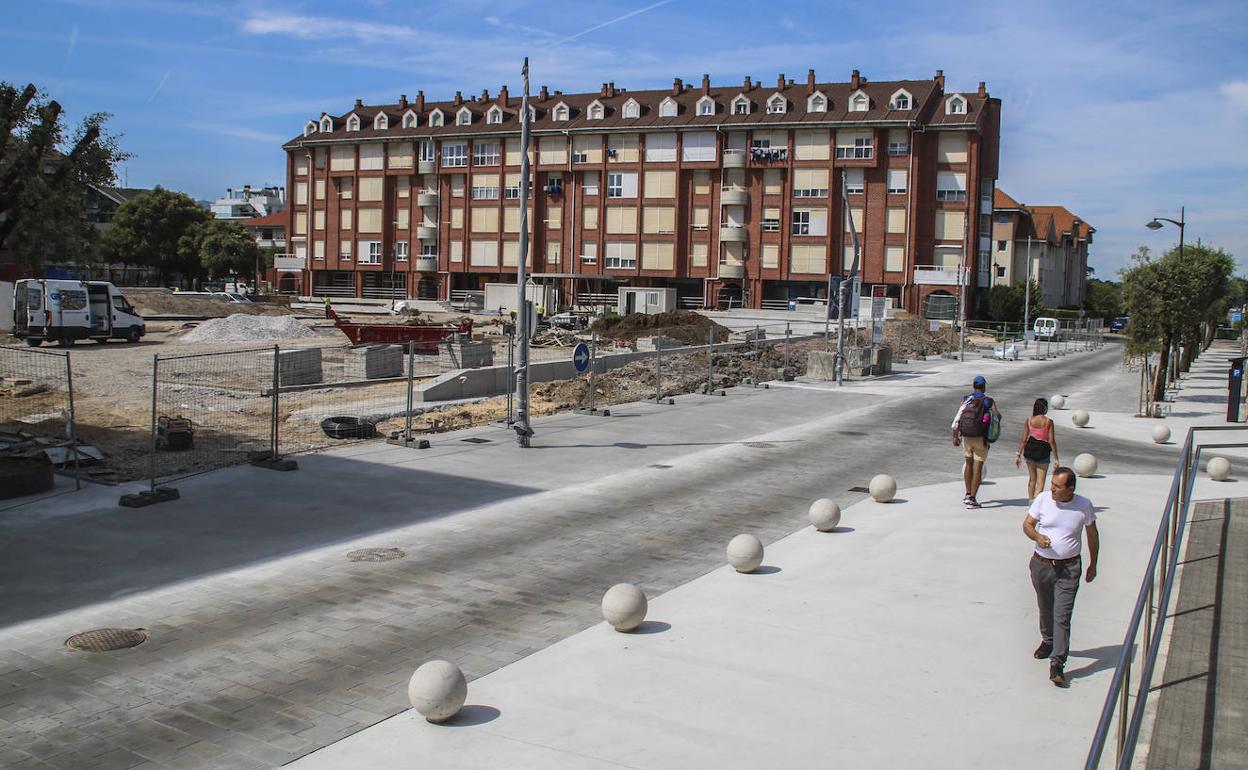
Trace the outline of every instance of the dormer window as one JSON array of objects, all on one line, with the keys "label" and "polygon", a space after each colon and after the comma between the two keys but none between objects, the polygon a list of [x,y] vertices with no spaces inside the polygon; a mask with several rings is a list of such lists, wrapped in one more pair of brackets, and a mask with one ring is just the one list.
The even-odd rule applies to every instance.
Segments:
[{"label": "dormer window", "polygon": [[859,91],[849,98],[849,112],[865,112],[869,111],[870,105],[870,99],[865,93]]},{"label": "dormer window", "polygon": [[749,99],[743,95],[738,95],[732,102],[732,115],[748,115],[751,111],[751,104]]},{"label": "dormer window", "polygon": [[807,112],[814,113],[822,113],[827,111],[827,98],[821,93],[814,93],[809,96],[807,102]]},{"label": "dormer window", "polygon": [[603,119],[605,112],[605,108],[599,101],[595,100],[587,107],[587,118],[590,120],[599,120]]},{"label": "dormer window", "polygon": [[776,93],[767,101],[767,114],[785,114],[787,106],[787,101],[783,95]]},{"label": "dormer window", "polygon": [[309,136],[317,131],[317,122],[309,120],[305,125],[304,132],[304,136]]},{"label": "dormer window", "polygon": [[530,124],[536,122],[538,118],[538,114],[537,110],[534,106],[530,106],[528,110],[529,116],[529,120]]},{"label": "dormer window", "polygon": [[360,122],[359,117],[353,114],[348,117],[346,124],[346,131],[360,131]]},{"label": "dormer window", "polygon": [[473,116],[471,110],[465,107],[458,111],[456,118],[456,125],[471,125]]},{"label": "dormer window", "polygon": [[894,110],[910,110],[913,106],[913,99],[910,93],[902,89],[894,93],[890,101],[890,108]]},{"label": "dormer window", "polygon": [[323,116],[321,120],[320,127],[320,131],[327,133],[332,132],[333,128],[333,123],[331,118],[327,116]]},{"label": "dormer window", "polygon": [[552,119],[557,122],[564,122],[570,119],[570,111],[567,105],[561,102],[555,106],[552,112]]},{"label": "dormer window", "polygon": [[402,123],[402,127],[406,129],[415,128],[418,124],[418,117],[414,111],[409,110],[403,117]]},{"label": "dormer window", "polygon": [[946,114],[956,115],[966,114],[967,110],[967,101],[960,95],[952,95],[946,102]]},{"label": "dormer window", "polygon": [[375,117],[373,127],[376,130],[384,130],[388,129],[388,116],[384,113],[378,113]]},{"label": "dormer window", "polygon": [[503,121],[503,110],[495,104],[487,113],[487,124],[501,124]]},{"label": "dormer window", "polygon": [[429,126],[434,127],[440,127],[444,126],[445,115],[440,109],[435,109],[430,113],[429,120]]},{"label": "dormer window", "polygon": [[716,103],[710,96],[704,96],[697,101],[696,108],[698,116],[713,116],[716,112]]},{"label": "dormer window", "polygon": [[622,117],[626,119],[635,119],[640,117],[641,108],[639,103],[634,99],[630,98],[624,105],[622,109]]},{"label": "dormer window", "polygon": [[670,97],[664,99],[660,106],[659,113],[661,117],[676,117],[678,113],[678,106],[676,101]]}]

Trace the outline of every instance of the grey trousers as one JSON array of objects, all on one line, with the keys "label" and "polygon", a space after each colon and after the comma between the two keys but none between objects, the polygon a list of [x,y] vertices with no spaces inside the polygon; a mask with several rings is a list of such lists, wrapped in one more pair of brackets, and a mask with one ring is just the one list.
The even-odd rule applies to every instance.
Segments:
[{"label": "grey trousers", "polygon": [[1051,561],[1033,554],[1030,563],[1030,574],[1037,598],[1040,629],[1043,643],[1053,646],[1050,659],[1065,663],[1069,652],[1071,622],[1075,600],[1082,574],[1081,556],[1055,567]]}]

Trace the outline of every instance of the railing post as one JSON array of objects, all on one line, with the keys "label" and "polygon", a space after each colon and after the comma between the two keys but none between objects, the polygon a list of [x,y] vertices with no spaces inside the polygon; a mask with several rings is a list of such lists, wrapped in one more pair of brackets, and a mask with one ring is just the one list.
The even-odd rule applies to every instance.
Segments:
[{"label": "railing post", "polygon": [[1131,658],[1128,657],[1124,670],[1124,675],[1121,681],[1120,686],[1119,725],[1116,760],[1116,764],[1120,764],[1124,753],[1129,719],[1128,707],[1130,684]]}]

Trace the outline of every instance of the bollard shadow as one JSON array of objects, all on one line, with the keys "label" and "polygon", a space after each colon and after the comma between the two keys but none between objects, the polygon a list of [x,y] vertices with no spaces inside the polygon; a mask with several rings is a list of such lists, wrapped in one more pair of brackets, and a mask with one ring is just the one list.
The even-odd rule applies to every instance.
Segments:
[{"label": "bollard shadow", "polygon": [[779,567],[771,565],[761,565],[750,573],[748,574],[757,575],[768,575],[780,573],[783,570]]},{"label": "bollard shadow", "polygon": [[464,705],[454,716],[437,726],[454,727],[470,727],[489,723],[499,718],[501,712],[495,707],[484,705]]},{"label": "bollard shadow", "polygon": [[662,633],[671,629],[671,624],[663,621],[645,620],[639,626],[628,633],[636,635],[646,635]]},{"label": "bollard shadow", "polygon": [[873,501],[877,504],[884,505],[889,505],[904,504],[909,502],[907,498],[894,497],[892,500],[882,503],[878,501]]},{"label": "bollard shadow", "polygon": [[854,532],[856,528],[845,526],[837,526],[825,532],[821,532],[821,534],[845,534]]}]

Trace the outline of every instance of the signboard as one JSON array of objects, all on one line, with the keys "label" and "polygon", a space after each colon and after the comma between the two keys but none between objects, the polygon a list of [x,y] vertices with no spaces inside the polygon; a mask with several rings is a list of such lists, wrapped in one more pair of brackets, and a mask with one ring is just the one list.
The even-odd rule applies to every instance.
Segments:
[{"label": "signboard", "polygon": [[829,276],[828,288],[827,315],[827,320],[836,320],[838,317],[839,300],[841,295],[842,278],[838,276]]},{"label": "signboard", "polygon": [[579,373],[585,372],[589,367],[591,358],[589,348],[586,343],[582,342],[575,347],[572,358],[575,369]]},{"label": "signboard", "polygon": [[936,320],[929,320],[929,330],[933,332],[939,331],[942,325]]},{"label": "signboard", "polygon": [[847,300],[844,319],[853,319],[858,317],[860,308],[862,282],[860,277],[853,278],[849,285],[845,285],[848,279],[837,276],[829,276],[829,285],[828,320],[834,320],[838,319],[838,302],[843,296]]},{"label": "signboard", "polygon": [[[873,321],[872,334],[872,344],[879,344],[883,342],[887,300],[882,296],[873,296],[871,303],[871,313]],[[886,287],[881,286],[874,288],[886,289]]]},{"label": "signboard", "polygon": [[849,312],[847,313],[847,317],[854,318],[858,318],[860,313],[862,281],[861,278],[856,276],[852,280],[852,286]]},{"label": "signboard", "polygon": [[873,299],[878,298],[887,298],[887,285],[881,284],[872,285],[872,293],[871,295]]}]

